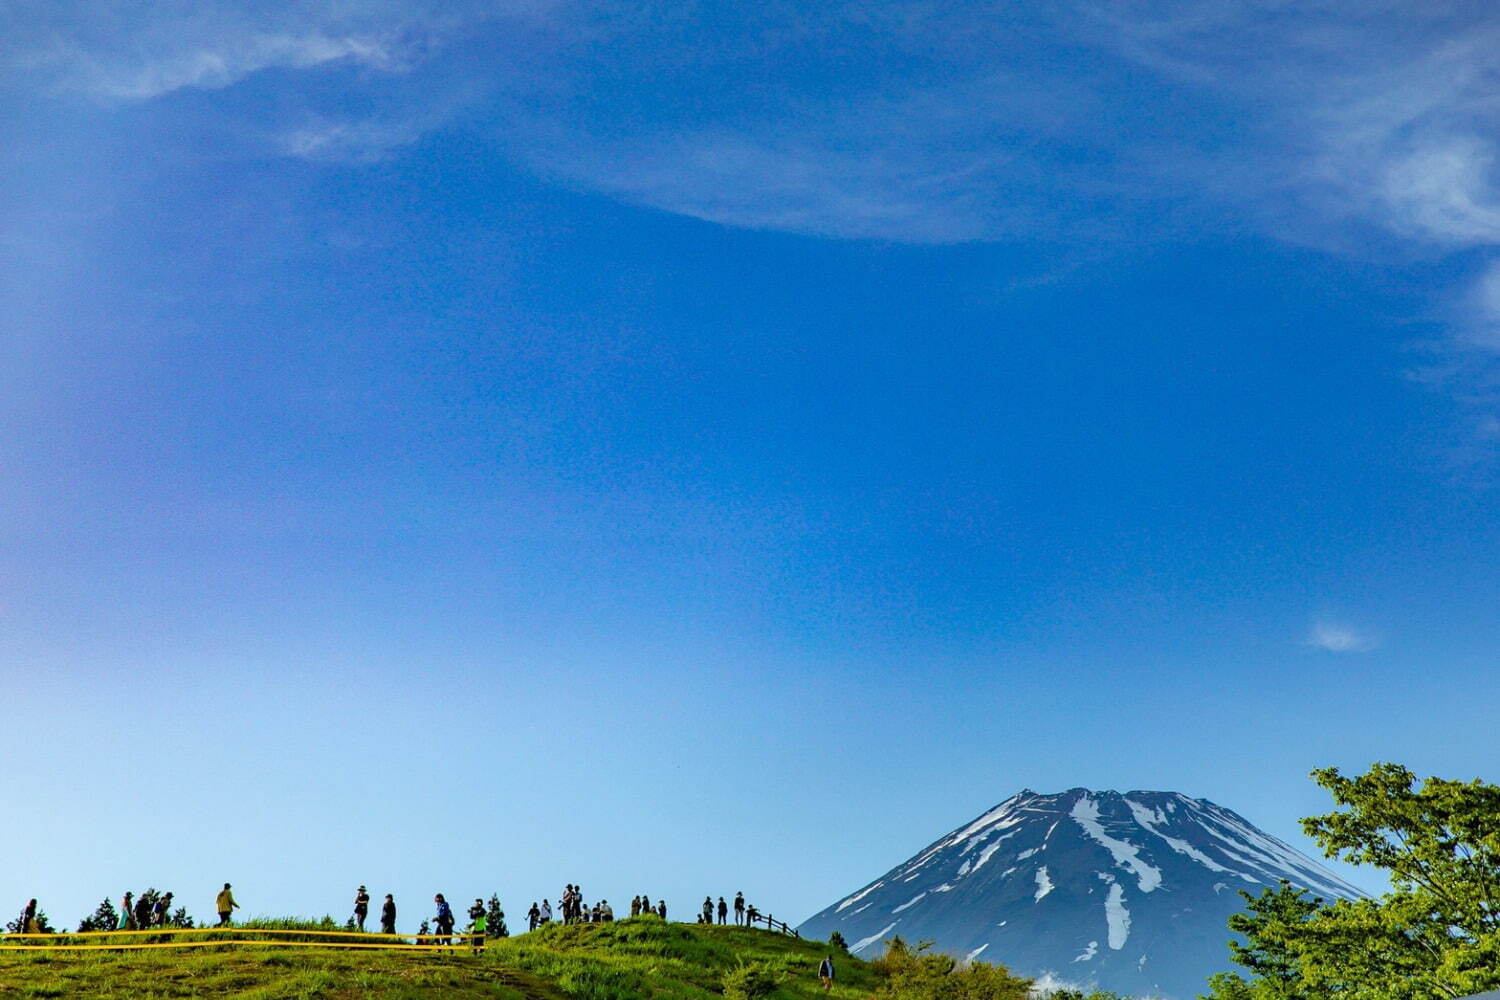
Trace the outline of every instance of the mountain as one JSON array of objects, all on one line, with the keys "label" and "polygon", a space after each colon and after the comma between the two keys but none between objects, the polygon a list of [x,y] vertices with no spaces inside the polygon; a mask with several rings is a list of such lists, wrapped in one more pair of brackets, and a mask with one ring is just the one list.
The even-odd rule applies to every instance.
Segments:
[{"label": "mountain", "polygon": [[1187,1000],[1204,991],[1210,974],[1229,970],[1227,917],[1243,908],[1240,888],[1253,894],[1284,879],[1325,899],[1360,897],[1362,893],[1314,861],[1221,805],[1171,792],[1135,791],[1124,793],[1076,788],[1050,796],[1025,790],[934,843],[878,879],[810,918],[799,929],[803,935],[824,939],[836,928],[861,958],[879,955],[884,941],[897,933],[910,943],[928,939],[953,956],[1000,962],[1019,974],[1139,996],[1161,996]]}]

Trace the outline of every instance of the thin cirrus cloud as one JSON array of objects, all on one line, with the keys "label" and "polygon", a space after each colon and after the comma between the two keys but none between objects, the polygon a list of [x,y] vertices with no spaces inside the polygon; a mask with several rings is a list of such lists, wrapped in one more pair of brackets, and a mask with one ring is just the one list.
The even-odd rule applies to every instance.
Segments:
[{"label": "thin cirrus cloud", "polygon": [[1372,650],[1379,644],[1373,636],[1344,624],[1327,621],[1321,621],[1314,624],[1307,639],[1308,644],[1316,648],[1333,653],[1357,653]]},{"label": "thin cirrus cloud", "polygon": [[[4,19],[3,62],[54,89],[117,101],[146,101],[183,88],[220,89],[266,69],[307,70],[346,64],[372,71],[350,86],[409,91],[374,118],[323,106],[285,123],[273,143],[286,156],[364,162],[455,120],[494,131],[510,156],[557,180],[637,204],[729,225],[834,237],[928,243],[1021,239],[1100,245],[1225,227],[1254,228],[1291,241],[1404,260],[1467,251],[1470,289],[1449,303],[1458,347],[1483,354],[1500,346],[1500,261],[1484,260],[1500,242],[1500,109],[1491,84],[1500,72],[1500,10],[1490,3],[1410,4],[1371,0],[1342,4],[1277,0],[1074,0],[1058,4],[942,3],[937,0],[846,0],[825,4],[687,5],[653,2],[515,0],[501,5],[394,0],[366,3],[238,4],[174,0],[149,6],[20,3]],[[456,82],[480,76],[496,83],[455,96]],[[446,64],[450,70],[406,80],[408,67]]]}]

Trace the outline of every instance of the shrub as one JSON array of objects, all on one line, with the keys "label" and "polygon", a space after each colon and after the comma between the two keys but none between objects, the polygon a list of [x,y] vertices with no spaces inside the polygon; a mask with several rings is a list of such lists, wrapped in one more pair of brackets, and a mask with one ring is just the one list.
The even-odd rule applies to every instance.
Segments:
[{"label": "shrub", "polygon": [[758,1000],[771,996],[777,988],[778,979],[763,962],[753,962],[726,973],[723,982],[725,1000]]}]

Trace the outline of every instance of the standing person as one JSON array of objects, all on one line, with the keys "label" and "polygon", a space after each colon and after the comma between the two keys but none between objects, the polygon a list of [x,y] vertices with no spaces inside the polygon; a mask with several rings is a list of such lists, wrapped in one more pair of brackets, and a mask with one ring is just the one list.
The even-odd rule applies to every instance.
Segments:
[{"label": "standing person", "polygon": [[757,908],[753,905],[748,905],[746,915],[746,926],[753,926],[759,915]]},{"label": "standing person", "polygon": [[667,905],[664,898],[659,901],[658,910],[658,914],[663,921],[666,921],[667,917]]},{"label": "standing person", "polygon": [[451,937],[455,921],[451,908],[442,894],[438,893],[434,898],[437,909],[435,920],[437,937],[434,943],[446,945],[451,945]]},{"label": "standing person", "polygon": [[528,931],[535,931],[540,921],[540,909],[534,900],[527,914],[529,924]]},{"label": "standing person", "polygon": [[734,901],[734,908],[736,923],[737,927],[745,923],[745,901],[742,892],[737,892]]},{"label": "standing person", "polygon": [[820,965],[818,973],[825,994],[830,991],[835,977],[835,973],[831,955],[827,955]]},{"label": "standing person", "polygon": [[354,901],[354,913],[355,923],[359,932],[363,933],[365,929],[365,923],[368,912],[370,896],[365,885],[359,885]]},{"label": "standing person", "polygon": [[119,920],[117,930],[136,930],[134,912],[133,893],[127,890],[121,901]]},{"label": "standing person", "polygon": [[385,895],[381,913],[381,932],[385,934],[395,934],[396,912],[396,906],[393,899],[393,895],[389,893]]},{"label": "standing person", "polygon": [[32,898],[25,907],[19,921],[20,933],[25,934],[38,933],[36,917],[38,906],[37,899]]},{"label": "standing person", "polygon": [[649,915],[655,913],[648,896],[644,894],[641,897],[641,915]]},{"label": "standing person", "polygon": [[232,910],[240,908],[233,896],[231,884],[226,882],[216,898],[216,908],[219,918],[219,927],[229,926]]},{"label": "standing person", "polygon": [[168,921],[173,894],[169,892],[158,898],[152,907],[151,918],[151,926],[156,927],[164,927]]},{"label": "standing person", "polygon": [[151,926],[153,906],[148,894],[142,894],[136,901],[134,914],[136,927],[140,929],[147,929]]},{"label": "standing person", "polygon": [[713,902],[711,896],[706,896],[703,905],[701,923],[710,925],[713,921]]},{"label": "standing person", "polygon": [[487,926],[487,917],[483,905],[476,899],[476,907],[470,908],[471,924],[469,929],[471,950],[473,954],[477,954],[484,949]]},{"label": "standing person", "polygon": [[721,926],[727,923],[728,906],[723,896],[720,896],[717,905],[718,922]]},{"label": "standing person", "polygon": [[630,917],[634,918],[640,916],[640,896],[633,896],[631,903]]},{"label": "standing person", "polygon": [[544,898],[541,905],[540,916],[539,922],[544,925],[550,923],[553,918],[553,913],[550,901]]}]

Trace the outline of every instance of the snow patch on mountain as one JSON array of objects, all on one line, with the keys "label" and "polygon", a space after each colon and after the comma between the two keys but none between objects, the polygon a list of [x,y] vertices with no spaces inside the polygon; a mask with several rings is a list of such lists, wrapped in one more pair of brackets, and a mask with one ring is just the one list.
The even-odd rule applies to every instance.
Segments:
[{"label": "snow patch on mountain", "polygon": [[1129,935],[1131,916],[1124,904],[1124,888],[1112,876],[1105,873],[1097,873],[1099,878],[1107,882],[1110,886],[1105,903],[1105,911],[1108,930],[1108,945],[1110,949],[1118,951],[1123,947]]},{"label": "snow patch on mountain", "polygon": [[1035,879],[1037,887],[1034,898],[1034,902],[1039,902],[1055,888],[1049,876],[1047,866],[1043,866],[1035,872]]},{"label": "snow patch on mountain", "polygon": [[873,884],[864,890],[844,900],[838,905],[837,910],[841,911],[864,898],[883,886],[884,882],[880,881]]},{"label": "snow patch on mountain", "polygon": [[858,953],[871,946],[884,940],[885,935],[894,929],[899,921],[891,923],[879,931],[854,943],[850,947],[851,953]]},{"label": "snow patch on mountain", "polygon": [[1134,801],[1127,798],[1125,802],[1139,825],[1165,842],[1176,852],[1189,857],[1213,871],[1239,874],[1216,862],[1207,855],[1184,840],[1167,835],[1157,828],[1168,821],[1162,810],[1152,810]]},{"label": "snow patch on mountain", "polygon": [[899,913],[909,908],[919,902],[927,896],[927,892],[923,891],[905,903],[892,909],[891,914]]},{"label": "snow patch on mountain", "polygon": [[1109,836],[1099,821],[1099,805],[1093,798],[1084,793],[1075,804],[1070,815],[1091,838],[1109,851],[1117,863],[1135,873],[1141,892],[1151,892],[1161,885],[1162,876],[1159,869],[1143,861],[1139,856],[1140,849],[1136,846]]}]

